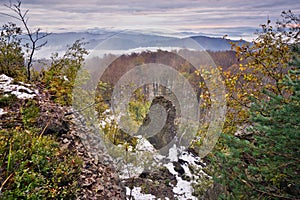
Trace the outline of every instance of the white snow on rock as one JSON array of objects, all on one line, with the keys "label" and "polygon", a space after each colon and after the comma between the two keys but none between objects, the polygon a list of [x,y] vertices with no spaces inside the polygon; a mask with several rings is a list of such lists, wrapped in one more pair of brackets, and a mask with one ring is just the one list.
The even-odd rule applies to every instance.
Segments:
[{"label": "white snow on rock", "polygon": [[0,116],[5,115],[3,114],[7,114],[8,113],[3,110],[5,109],[0,108]]},{"label": "white snow on rock", "polygon": [[[174,197],[179,200],[187,200],[185,199],[194,200],[198,199],[192,194],[194,190],[192,186],[201,175],[208,176],[203,172],[202,167],[199,163],[202,163],[200,158],[187,151],[186,147],[173,145],[169,150],[168,155],[161,155],[148,140],[141,135],[137,135],[137,144],[135,148],[137,155],[145,153],[150,153],[159,166],[165,166],[171,174],[175,176],[177,183],[176,185],[172,185],[173,189]],[[128,163],[121,167],[124,167],[120,170],[119,175],[121,179],[125,179],[137,176],[143,172],[143,168],[137,164]],[[141,187],[135,187],[131,190],[126,186],[126,191],[127,199],[129,200],[130,193],[133,198],[137,200],[148,200],[157,199],[154,195],[150,194],[141,194]],[[110,109],[107,109],[104,113],[106,117],[99,123],[101,128],[105,128],[105,126],[110,124],[113,120],[118,127],[120,116],[116,117],[113,115]],[[175,169],[174,163],[180,160],[185,162],[180,164],[184,171],[184,175],[190,177],[190,180],[183,180],[182,175],[178,173]],[[194,168],[199,169],[199,174],[193,174],[190,170],[189,166],[193,166]],[[128,148],[128,151],[132,152],[134,148]],[[140,162],[142,162],[147,157],[141,158]]]},{"label": "white snow on rock", "polygon": [[169,162],[171,163],[164,164],[164,166],[168,169],[170,173],[176,176],[177,175],[179,174],[174,170],[174,166],[173,163]]},{"label": "white snow on rock", "polygon": [[[198,157],[196,157],[192,154],[186,151],[184,151],[179,157],[179,159],[183,160],[192,165],[197,165],[197,163],[201,162],[200,158]],[[205,165],[204,162],[203,164]]]},{"label": "white snow on rock", "polygon": [[146,139],[141,136],[136,136],[139,138],[137,142],[136,149],[136,151],[141,151],[154,152],[152,153],[156,152],[156,150],[150,142]]},{"label": "white snow on rock", "polygon": [[193,200],[197,200],[197,198],[192,195],[193,191],[193,186],[192,188],[191,182],[184,180],[180,177],[176,176],[177,182],[176,186],[173,188],[173,192],[176,194],[174,196],[178,198],[176,199],[183,200],[187,200],[185,199]]},{"label": "white snow on rock", "polygon": [[169,149],[169,152],[168,159],[173,162],[174,161],[178,161],[178,150],[175,144]]},{"label": "white snow on rock", "polygon": [[[149,161],[149,157],[150,157],[155,154],[158,154],[157,151],[149,141],[141,136],[137,136],[137,144],[134,150],[132,146],[126,147],[128,148],[128,152],[130,152],[131,156],[135,157],[136,161],[133,165],[133,163],[125,163],[121,165],[118,166],[120,167],[119,176],[120,178],[125,179],[139,176],[143,171],[144,171],[145,167]],[[122,145],[117,145],[121,148],[122,148]]]},{"label": "white snow on rock", "polygon": [[[171,161],[164,165],[169,171],[172,174],[176,177],[177,183],[173,188],[174,195],[177,199],[182,200],[187,200],[185,199],[194,200],[198,199],[193,195],[193,189],[192,185],[199,176],[195,174],[192,174],[189,168],[189,165],[193,166],[197,168],[202,169],[202,166],[199,165],[199,162],[201,162],[200,158],[195,156],[191,153],[187,151],[186,151],[184,147],[176,147],[176,145],[173,146],[173,147],[169,149],[169,153],[168,158]],[[175,167],[173,163],[173,162],[177,162],[179,159],[184,161],[187,163],[181,164],[181,166],[184,170],[184,176],[188,176],[192,179],[190,181],[184,180],[182,178],[179,173],[175,171]],[[204,174],[202,175],[207,175],[201,170],[199,172]]]},{"label": "white snow on rock", "polygon": [[12,83],[14,79],[5,75],[6,74],[1,74],[0,77],[0,91],[4,93],[10,93],[15,95],[20,99],[31,99],[38,95],[38,90],[32,90],[28,88],[28,87],[32,86],[30,84],[26,84],[21,82],[20,81],[18,85],[16,84],[12,84]]},{"label": "white snow on rock", "polygon": [[[141,187],[134,187],[131,191],[130,188],[126,187],[126,195],[127,197],[131,195],[131,197],[132,197],[136,200],[153,200],[157,198],[154,195],[150,194],[145,194],[141,193]],[[128,198],[125,199],[130,200],[133,198],[130,199]]]},{"label": "white snow on rock", "polygon": [[119,170],[119,177],[122,179],[126,179],[138,176],[140,174],[144,171],[144,168],[134,165],[131,163],[127,163],[129,164],[125,164],[122,166],[123,168]]},{"label": "white snow on rock", "polygon": [[9,84],[13,81],[13,78],[9,77],[4,74],[1,74],[0,77],[0,84],[4,83]]}]

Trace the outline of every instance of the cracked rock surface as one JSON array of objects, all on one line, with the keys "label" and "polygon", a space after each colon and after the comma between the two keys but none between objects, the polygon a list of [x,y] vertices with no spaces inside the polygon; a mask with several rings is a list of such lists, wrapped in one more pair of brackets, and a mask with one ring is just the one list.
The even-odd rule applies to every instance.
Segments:
[{"label": "cracked rock surface", "polygon": [[97,152],[89,150],[90,147],[85,143],[83,143],[82,139],[83,135],[87,137],[89,136],[89,132],[90,130],[85,127],[80,120],[80,116],[75,114],[67,117],[70,121],[70,129],[67,133],[62,135],[61,140],[64,148],[72,148],[76,150],[77,154],[83,161],[80,179],[81,188],[77,195],[77,199],[115,199],[113,200],[121,199],[125,199],[125,192],[122,187],[117,174],[109,161],[109,157],[105,153],[98,149]]}]

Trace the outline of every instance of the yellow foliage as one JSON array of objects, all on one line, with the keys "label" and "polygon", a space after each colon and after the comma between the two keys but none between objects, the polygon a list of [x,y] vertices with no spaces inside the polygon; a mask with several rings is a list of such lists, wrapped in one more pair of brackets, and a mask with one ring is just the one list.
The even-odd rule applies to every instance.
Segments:
[{"label": "yellow foliage", "polygon": [[266,32],[262,32],[257,39],[252,42],[252,46],[250,43],[239,46],[232,42],[232,46],[236,51],[236,55],[241,63],[238,65],[232,66],[229,70],[222,73],[227,90],[228,93],[226,95],[228,107],[227,119],[225,125],[224,131],[227,133],[233,133],[238,125],[247,123],[249,117],[248,110],[250,106],[250,97],[257,99],[262,99],[266,98],[263,92],[263,88],[271,91],[276,94],[280,94],[286,92],[281,84],[287,70],[288,64],[292,57],[292,56],[289,46],[289,42],[286,38],[282,37],[280,33],[275,33],[272,29],[272,27],[267,27]]}]

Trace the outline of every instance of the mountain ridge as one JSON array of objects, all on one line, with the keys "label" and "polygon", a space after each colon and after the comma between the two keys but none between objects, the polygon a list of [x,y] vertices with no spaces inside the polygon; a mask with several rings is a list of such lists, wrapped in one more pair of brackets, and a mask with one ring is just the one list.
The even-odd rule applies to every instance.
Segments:
[{"label": "mountain ridge", "polygon": [[168,48],[188,48],[196,46],[196,49],[206,50],[213,51],[222,51],[231,50],[231,46],[229,42],[236,42],[240,44],[246,43],[246,40],[233,40],[222,38],[212,37],[200,35],[189,36],[183,37],[167,36],[148,33],[130,32],[103,31],[98,33],[94,32],[91,33],[87,31],[82,32],[71,32],[53,33],[46,38],[47,43],[41,50],[37,51],[36,57],[41,58],[48,58],[51,53],[56,52],[60,53],[65,52],[66,48],[75,42],[76,40],[81,39],[87,43],[85,47],[90,51],[96,50],[109,51],[106,53],[114,53],[114,51],[118,51],[118,53],[122,53],[122,51],[126,51],[141,48],[146,50],[147,48],[154,47],[165,49]]}]

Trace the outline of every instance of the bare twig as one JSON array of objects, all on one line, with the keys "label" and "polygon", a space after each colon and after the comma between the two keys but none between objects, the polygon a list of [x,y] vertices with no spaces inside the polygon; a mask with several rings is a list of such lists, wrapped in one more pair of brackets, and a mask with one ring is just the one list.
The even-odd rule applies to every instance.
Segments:
[{"label": "bare twig", "polygon": [[29,28],[28,23],[28,19],[27,15],[29,11],[29,9],[25,10],[25,12],[22,11],[21,6],[22,3],[21,0],[17,0],[17,4],[12,4],[11,0],[9,5],[5,4],[4,6],[8,8],[16,14],[16,16],[14,15],[9,14],[1,12],[0,13],[2,15],[4,15],[10,17],[19,21],[22,23],[26,31],[28,37],[31,44],[31,46],[27,46],[28,49],[30,49],[29,57],[27,65],[27,78],[29,82],[31,78],[31,73],[30,71],[32,66],[33,60],[34,52],[47,44],[47,42],[41,43],[43,44],[38,44],[39,41],[44,38],[51,34],[50,33],[46,33],[42,35],[40,35],[41,28],[36,29],[38,30],[33,31]]},{"label": "bare twig", "polygon": [[6,183],[14,174],[14,172],[10,174],[4,181],[1,185],[0,190],[0,195],[1,193],[3,188]]},{"label": "bare twig", "polygon": [[39,137],[40,140],[42,136],[49,125],[52,118],[51,116],[51,118],[47,123],[45,127],[43,129]]}]

